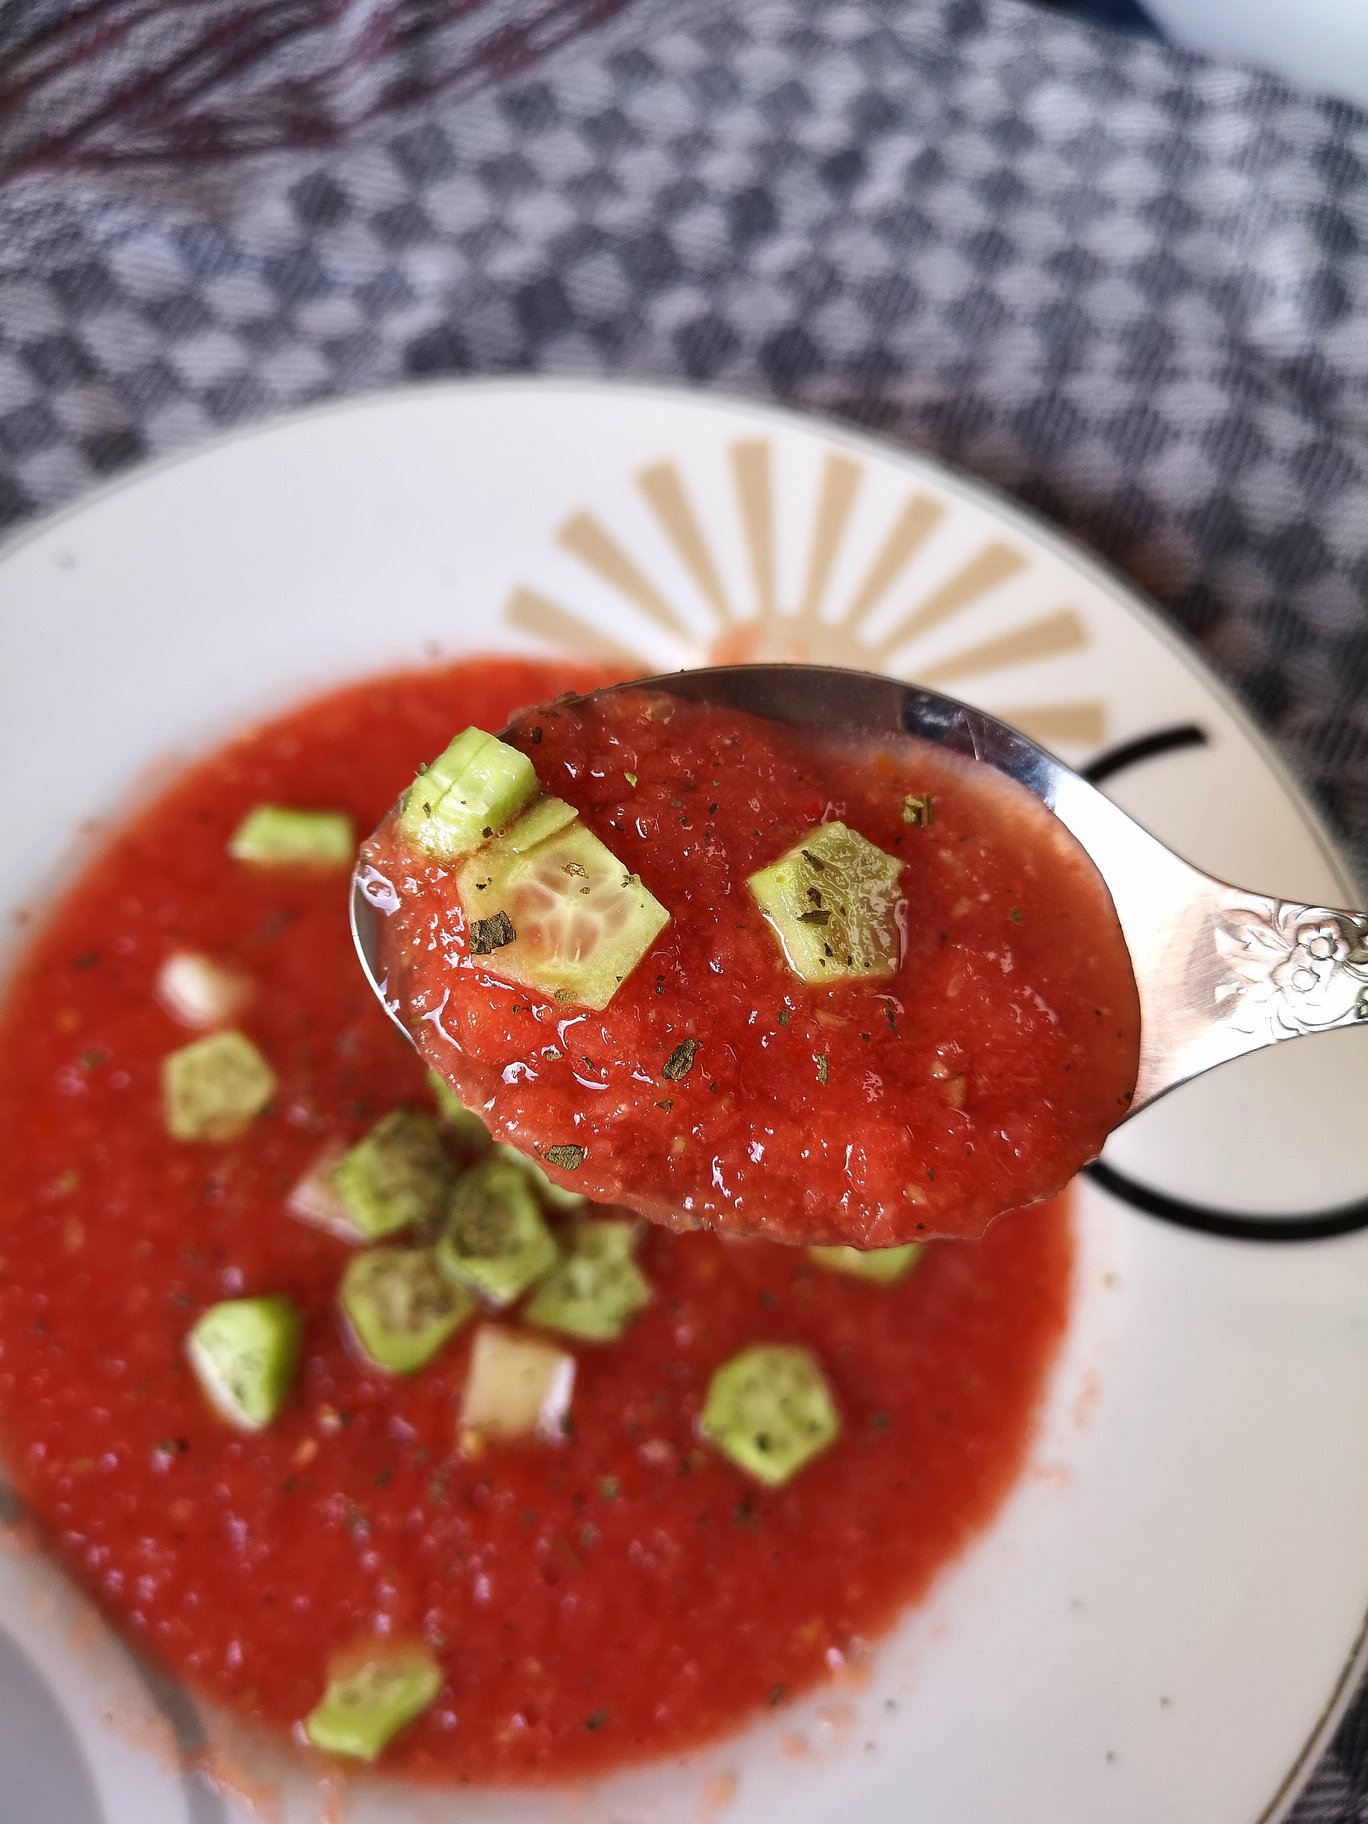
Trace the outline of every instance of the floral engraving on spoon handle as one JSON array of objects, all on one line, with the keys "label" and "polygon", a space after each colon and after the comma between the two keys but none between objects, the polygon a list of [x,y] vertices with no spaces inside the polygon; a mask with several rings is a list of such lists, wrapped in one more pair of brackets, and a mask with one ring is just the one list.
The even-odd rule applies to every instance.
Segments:
[{"label": "floral engraving on spoon handle", "polygon": [[1224,1007],[1230,1027],[1266,1042],[1368,1020],[1368,914],[1311,906],[1232,889],[1216,918],[1216,948],[1225,972],[1214,988],[1218,1004]]}]

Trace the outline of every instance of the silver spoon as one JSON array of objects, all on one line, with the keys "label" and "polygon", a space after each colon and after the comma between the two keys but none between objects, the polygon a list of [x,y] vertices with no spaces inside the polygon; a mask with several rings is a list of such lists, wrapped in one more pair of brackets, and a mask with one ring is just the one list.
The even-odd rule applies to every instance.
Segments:
[{"label": "silver spoon", "polygon": [[[1226,1061],[1285,1039],[1368,1021],[1368,914],[1285,901],[1224,883],[1183,861],[1068,767],[1013,728],[954,699],[911,685],[857,671],[794,664],[739,666],[686,671],[615,687],[657,689],[794,724],[913,734],[992,766],[1027,788],[1057,815],[1090,855],[1110,890],[1134,968],[1141,1010],[1141,1051],[1131,1115],[1184,1082]],[[360,862],[353,876],[351,919],[356,948],[370,984],[407,1036],[382,973],[378,939],[389,884]]]}]

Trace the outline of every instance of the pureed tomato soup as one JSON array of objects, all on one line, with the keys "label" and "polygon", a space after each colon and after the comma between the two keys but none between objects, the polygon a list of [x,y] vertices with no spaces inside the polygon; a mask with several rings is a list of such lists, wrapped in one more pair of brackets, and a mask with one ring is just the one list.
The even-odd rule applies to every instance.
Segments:
[{"label": "pureed tomato soup", "polygon": [[[110,837],[44,923],[7,990],[0,1032],[0,1431],[18,1489],[59,1556],[132,1640],[195,1687],[276,1731],[293,1731],[319,1699],[333,1656],[367,1640],[418,1642],[441,1669],[439,1694],[385,1752],[385,1768],[424,1781],[538,1781],[567,1778],[696,1743],[803,1689],[889,1624],[993,1514],[1023,1462],[1034,1409],[1067,1314],[1071,1241],[1062,1204],[1040,1206],[998,1223],[980,1243],[931,1245],[903,1280],[884,1287],[826,1270],[801,1250],[649,1229],[635,1251],[652,1300],[615,1343],[566,1343],[577,1368],[568,1430],[555,1441],[473,1446],[456,1422],[477,1317],[410,1379],[369,1367],[338,1321],[336,1289],[356,1247],[289,1214],[289,1192],[333,1143],[351,1143],[399,1104],[433,1109],[423,1065],[377,1007],[350,953],[344,875],[248,867],[224,851],[244,814],[261,802],[345,810],[365,830],[456,726],[492,723],[578,679],[560,668],[492,660],[359,684],[248,732],[196,766]],[[168,955],[201,951],[249,979],[254,992],[232,1018],[276,1072],[276,1092],[241,1137],[225,1142],[178,1143],[166,1134],[158,1082],[164,1057],[193,1039],[153,993]],[[699,1436],[708,1380],[726,1357],[755,1342],[804,1344],[820,1363],[841,1418],[840,1437],[782,1488],[760,1486]],[[293,1299],[302,1319],[301,1359],[280,1414],[259,1434],[235,1432],[209,1406],[185,1358],[187,1332],[215,1301],[268,1292]]]},{"label": "pureed tomato soup", "polygon": [[[502,1136],[537,1154],[560,1182],[672,1224],[702,1222],[777,1239],[884,1246],[930,1235],[977,1235],[998,1212],[1056,1193],[1090,1157],[1129,1106],[1137,1069],[1140,1012],[1128,952],[1106,889],[1084,850],[1025,788],[927,742],[836,738],[656,692],[629,691],[530,710],[515,720],[507,741],[531,759],[543,790],[569,807],[658,904],[660,928],[606,1004],[594,1011],[505,963],[519,948],[499,943],[540,912],[502,878],[500,832],[469,868],[425,857],[395,818],[365,850],[398,899],[381,932],[390,982],[427,1057]],[[789,940],[816,941],[837,929],[822,889],[840,873],[815,851],[833,821],[885,877],[872,890],[886,899],[887,970],[855,979],[799,980],[785,951]],[[796,846],[808,863],[802,913],[782,943],[747,882]],[[588,889],[573,858],[562,879],[570,917]],[[846,962],[827,945],[817,971]]]}]

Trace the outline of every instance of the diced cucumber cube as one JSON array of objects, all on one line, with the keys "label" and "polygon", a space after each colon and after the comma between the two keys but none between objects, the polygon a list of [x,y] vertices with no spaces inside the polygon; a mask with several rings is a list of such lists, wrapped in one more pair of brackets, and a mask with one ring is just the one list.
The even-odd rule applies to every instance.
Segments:
[{"label": "diced cucumber cube", "polygon": [[436,1070],[428,1069],[428,1079],[437,1108],[439,1121],[460,1144],[468,1146],[486,1145],[489,1140],[488,1130],[482,1119],[463,1104],[453,1089]]},{"label": "diced cucumber cube", "polygon": [[769,1487],[783,1484],[836,1439],[842,1425],[822,1370],[812,1353],[801,1346],[760,1344],[744,1349],[717,1369],[711,1380],[700,1421],[701,1432],[738,1467]]},{"label": "diced cucumber cube", "polygon": [[405,837],[435,859],[450,861],[470,853],[506,825],[540,789],[534,767],[526,755],[482,730],[471,727],[460,733],[440,756],[421,772],[406,794],[399,824]]},{"label": "diced cucumber cube", "polygon": [[378,1366],[396,1374],[412,1374],[425,1365],[473,1311],[473,1300],[439,1269],[432,1248],[379,1247],[363,1251],[350,1262],[341,1282],[338,1299],[356,1341],[365,1355]]},{"label": "diced cucumber cube", "polygon": [[341,871],[352,867],[356,852],[355,831],[350,817],[343,813],[264,804],[251,810],[230,839],[227,852],[234,858],[259,867],[327,869]]},{"label": "diced cucumber cube", "polygon": [[563,799],[551,796],[542,796],[533,803],[500,836],[501,847],[511,854],[521,854],[535,847],[575,821],[579,813]]},{"label": "diced cucumber cube", "polygon": [[275,1418],[287,1397],[299,1360],[301,1321],[293,1302],[280,1294],[225,1300],[206,1309],[187,1338],[187,1355],[204,1392],[221,1416],[240,1430],[261,1430]]},{"label": "diced cucumber cube", "polygon": [[433,1119],[403,1107],[391,1112],[343,1155],[334,1168],[333,1182],[348,1216],[362,1236],[375,1239],[436,1216],[448,1194],[454,1174]]},{"label": "diced cucumber cube", "polygon": [[590,1219],[577,1224],[566,1237],[566,1250],[561,1260],[543,1280],[522,1313],[528,1323],[587,1341],[614,1341],[652,1298],[652,1289],[632,1257],[638,1227],[634,1222],[609,1219]]},{"label": "diced cucumber cube", "polygon": [[185,1026],[206,1029],[224,1025],[236,1015],[251,997],[253,989],[252,981],[239,971],[218,963],[211,957],[196,952],[178,951],[167,957],[158,974],[155,992],[160,1003],[171,1016]]},{"label": "diced cucumber cube", "polygon": [[443,1672],[431,1655],[419,1647],[392,1646],[376,1642],[338,1663],[319,1702],[304,1721],[304,1732],[311,1743],[320,1750],[368,1762],[374,1761],[390,1741],[430,1706],[443,1685]]},{"label": "diced cucumber cube", "polygon": [[472,949],[483,967],[501,980],[523,983],[546,997],[602,1010],[640,963],[670,918],[644,884],[578,819],[524,848],[517,827],[466,862],[457,879],[458,892],[471,930]]},{"label": "diced cucumber cube", "polygon": [[491,1324],[482,1324],[475,1334],[461,1405],[460,1426],[463,1433],[471,1433],[481,1440],[512,1440],[537,1437],[552,1443],[561,1439],[572,1398],[576,1367],[574,1357],[550,1344]]},{"label": "diced cucumber cube", "polygon": [[329,1142],[319,1153],[312,1164],[289,1192],[286,1203],[288,1212],[302,1222],[353,1243],[363,1239],[340,1196],[334,1178],[336,1166],[346,1149],[340,1142]]},{"label": "diced cucumber cube", "polygon": [[503,1159],[493,1159],[458,1178],[450,1203],[446,1226],[436,1246],[441,1270],[489,1305],[498,1309],[512,1302],[552,1268],[559,1254],[529,1179],[521,1167]]},{"label": "diced cucumber cube", "polygon": [[553,1181],[535,1158],[506,1143],[495,1143],[494,1151],[496,1155],[514,1165],[524,1172],[545,1204],[556,1210],[573,1211],[583,1206],[587,1200],[583,1194],[569,1190]]},{"label": "diced cucumber cube", "polygon": [[819,825],[773,864],[749,877],[750,891],[779,940],[790,970],[805,982],[818,983],[893,974],[901,957],[898,921],[900,862],[840,822]]},{"label": "diced cucumber cube", "polygon": [[916,1263],[921,1253],[923,1244],[910,1243],[891,1247],[864,1251],[848,1246],[810,1246],[807,1250],[809,1257],[822,1268],[883,1285],[893,1284],[905,1277]]},{"label": "diced cucumber cube", "polygon": [[164,1120],[168,1132],[175,1140],[223,1142],[241,1134],[270,1101],[278,1085],[275,1074],[257,1047],[240,1031],[228,1030],[209,1035],[167,1055],[162,1061],[162,1093]]}]

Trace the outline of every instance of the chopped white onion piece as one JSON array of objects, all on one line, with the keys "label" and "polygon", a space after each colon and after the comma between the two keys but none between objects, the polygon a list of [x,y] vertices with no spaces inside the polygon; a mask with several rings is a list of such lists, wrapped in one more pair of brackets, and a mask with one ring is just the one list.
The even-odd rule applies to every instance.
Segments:
[{"label": "chopped white onion piece", "polygon": [[564,1437],[564,1423],[570,1408],[576,1368],[574,1357],[548,1343],[496,1325],[482,1324],[475,1334],[462,1399],[460,1427],[480,1439],[509,1439],[538,1437],[551,1443]]},{"label": "chopped white onion piece", "polygon": [[159,1001],[169,1014],[185,1026],[197,1029],[209,1029],[229,1023],[252,996],[253,986],[249,978],[201,953],[178,951],[169,956],[163,964],[157,979],[155,992]]},{"label": "chopped white onion piece", "polygon": [[364,1238],[351,1219],[334,1183],[334,1169],[347,1149],[341,1141],[331,1143],[322,1150],[312,1165],[290,1192],[286,1206],[289,1213],[304,1222],[350,1241],[359,1242]]}]

